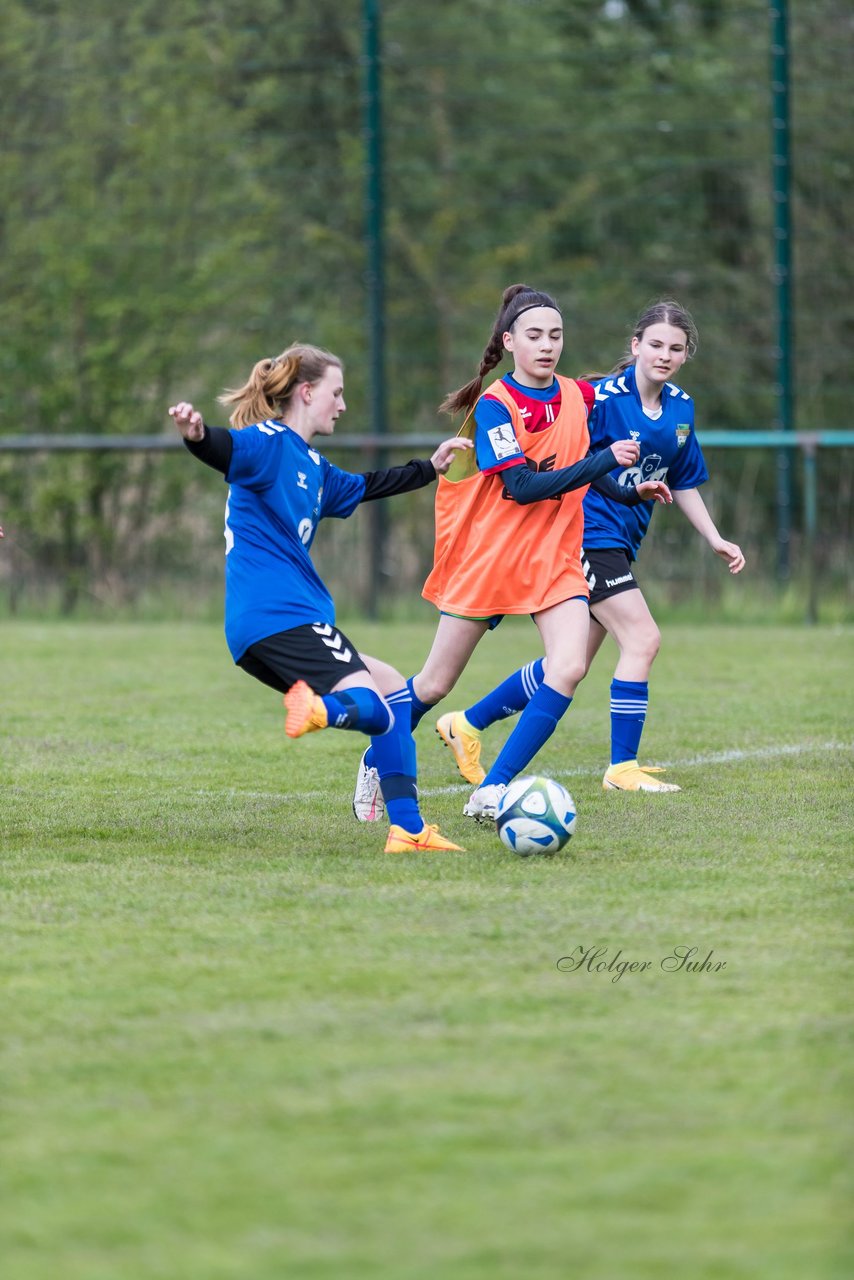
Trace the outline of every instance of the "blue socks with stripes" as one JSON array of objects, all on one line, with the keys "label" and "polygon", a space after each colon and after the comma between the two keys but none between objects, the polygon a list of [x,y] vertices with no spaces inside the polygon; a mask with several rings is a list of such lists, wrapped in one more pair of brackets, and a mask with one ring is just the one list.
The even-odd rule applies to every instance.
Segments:
[{"label": "blue socks with stripes", "polygon": [[417,768],[415,743],[411,730],[411,698],[409,689],[404,687],[385,698],[394,713],[394,723],[390,730],[372,738],[366,761],[378,770],[383,797],[390,822],[415,835],[423,829],[424,823],[418,806],[416,780]]},{"label": "blue socks with stripes", "polygon": [[427,704],[421,701],[415,693],[413,685],[414,677],[412,677],[405,683],[411,700],[411,729],[413,733],[420,723],[423,718],[432,708],[436,704]]},{"label": "blue socks with stripes", "polygon": [[364,687],[354,686],[338,692],[322,696],[321,700],[326,708],[328,720],[328,726],[333,728],[357,730],[370,735],[385,734],[389,728],[390,720],[387,706],[373,690]]},{"label": "blue socks with stripes", "polygon": [[622,681],[614,678],[610,687],[611,743],[611,765],[636,760],[648,705],[648,682],[638,682]]},{"label": "blue socks with stripes", "polygon": [[499,720],[509,717],[524,709],[544,679],[544,664],[542,659],[537,659],[518,670],[465,712],[466,719],[473,728],[482,730]]},{"label": "blue socks with stripes", "polygon": [[[377,769],[390,821],[414,835],[425,826],[418,807],[416,781],[416,751],[410,725],[410,690],[405,687],[389,695],[384,701],[370,689],[357,686],[322,696],[327,712],[329,727],[355,730],[371,735],[371,743],[365,761]],[[393,724],[389,715],[389,707],[394,715]]]},{"label": "blue socks with stripes", "polygon": [[561,694],[546,683],[542,683],[528,702],[517,724],[481,786],[508,782],[523,771],[554,732],[558,722],[569,708],[573,698]]}]

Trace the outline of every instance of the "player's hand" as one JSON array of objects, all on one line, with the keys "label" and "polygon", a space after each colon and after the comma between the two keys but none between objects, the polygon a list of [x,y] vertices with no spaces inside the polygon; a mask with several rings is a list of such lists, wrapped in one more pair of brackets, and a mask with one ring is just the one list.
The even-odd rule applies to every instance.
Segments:
[{"label": "player's hand", "polygon": [[188,402],[180,402],[168,409],[169,415],[173,417],[176,426],[183,438],[199,443],[204,437],[204,422],[201,414]]},{"label": "player's hand", "polygon": [[438,474],[446,474],[457,454],[473,447],[470,440],[460,437],[453,437],[442,442],[435,451],[430,460]]},{"label": "player's hand", "polygon": [[672,494],[667,485],[663,481],[655,480],[650,480],[639,483],[636,487],[638,493],[644,500],[651,501],[655,501],[664,504],[669,504],[673,502]]},{"label": "player's hand", "polygon": [[625,466],[631,466],[638,460],[640,451],[638,443],[630,439],[615,442],[610,448],[618,465]]},{"label": "player's hand", "polygon": [[738,573],[745,567],[745,556],[738,545],[721,540],[711,544],[715,553],[725,560],[732,574]]}]

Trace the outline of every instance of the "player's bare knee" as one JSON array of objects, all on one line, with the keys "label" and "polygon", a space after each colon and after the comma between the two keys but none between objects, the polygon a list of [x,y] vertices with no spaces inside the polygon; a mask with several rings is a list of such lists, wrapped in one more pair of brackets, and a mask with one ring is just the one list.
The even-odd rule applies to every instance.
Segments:
[{"label": "player's bare knee", "polygon": [[645,630],[638,638],[638,642],[641,650],[641,656],[651,663],[655,658],[659,651],[661,643],[661,633],[657,626]]},{"label": "player's bare knee", "polygon": [[650,666],[659,652],[661,640],[661,633],[655,624],[641,629],[634,630],[628,639],[620,645],[621,656]]},{"label": "player's bare knee", "polygon": [[420,700],[428,705],[434,705],[446,697],[452,690],[456,681],[446,674],[438,673],[430,676],[420,675],[417,679],[417,686],[416,693]]},{"label": "player's bare knee", "polygon": [[548,674],[543,682],[567,696],[572,696],[577,686],[585,675],[585,661],[581,659],[577,661],[560,664],[553,661]]}]

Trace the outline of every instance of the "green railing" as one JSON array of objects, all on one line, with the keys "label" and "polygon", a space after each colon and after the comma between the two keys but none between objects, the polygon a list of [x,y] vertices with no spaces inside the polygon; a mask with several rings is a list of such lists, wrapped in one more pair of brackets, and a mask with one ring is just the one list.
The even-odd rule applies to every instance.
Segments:
[{"label": "green railing", "polygon": [[[854,448],[854,431],[722,430],[710,429],[697,434],[703,449],[740,449],[763,448],[801,451],[803,462],[802,525],[805,561],[809,568],[806,618],[809,623],[816,623],[818,616],[818,586],[820,574],[816,559],[818,506],[816,457],[820,448]],[[178,433],[158,435],[109,435],[89,434],[67,435],[35,434],[0,437],[0,452],[20,452],[119,451],[125,452],[154,451],[171,452],[184,448]],[[325,439],[323,443],[324,452],[357,452],[375,456],[377,450],[406,452],[413,454],[433,449],[439,441],[438,435],[429,433],[407,434],[354,434]]]}]

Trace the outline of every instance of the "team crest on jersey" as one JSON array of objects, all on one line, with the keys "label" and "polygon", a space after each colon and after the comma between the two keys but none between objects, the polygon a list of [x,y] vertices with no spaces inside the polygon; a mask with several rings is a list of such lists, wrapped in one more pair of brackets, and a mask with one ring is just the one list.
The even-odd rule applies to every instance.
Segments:
[{"label": "team crest on jersey", "polygon": [[677,447],[682,448],[686,442],[690,434],[691,428],[689,424],[678,424],[675,429],[675,432],[677,440]]},{"label": "team crest on jersey", "polygon": [[522,451],[510,424],[502,424],[489,429],[487,435],[496,458],[498,460],[521,453]]}]

